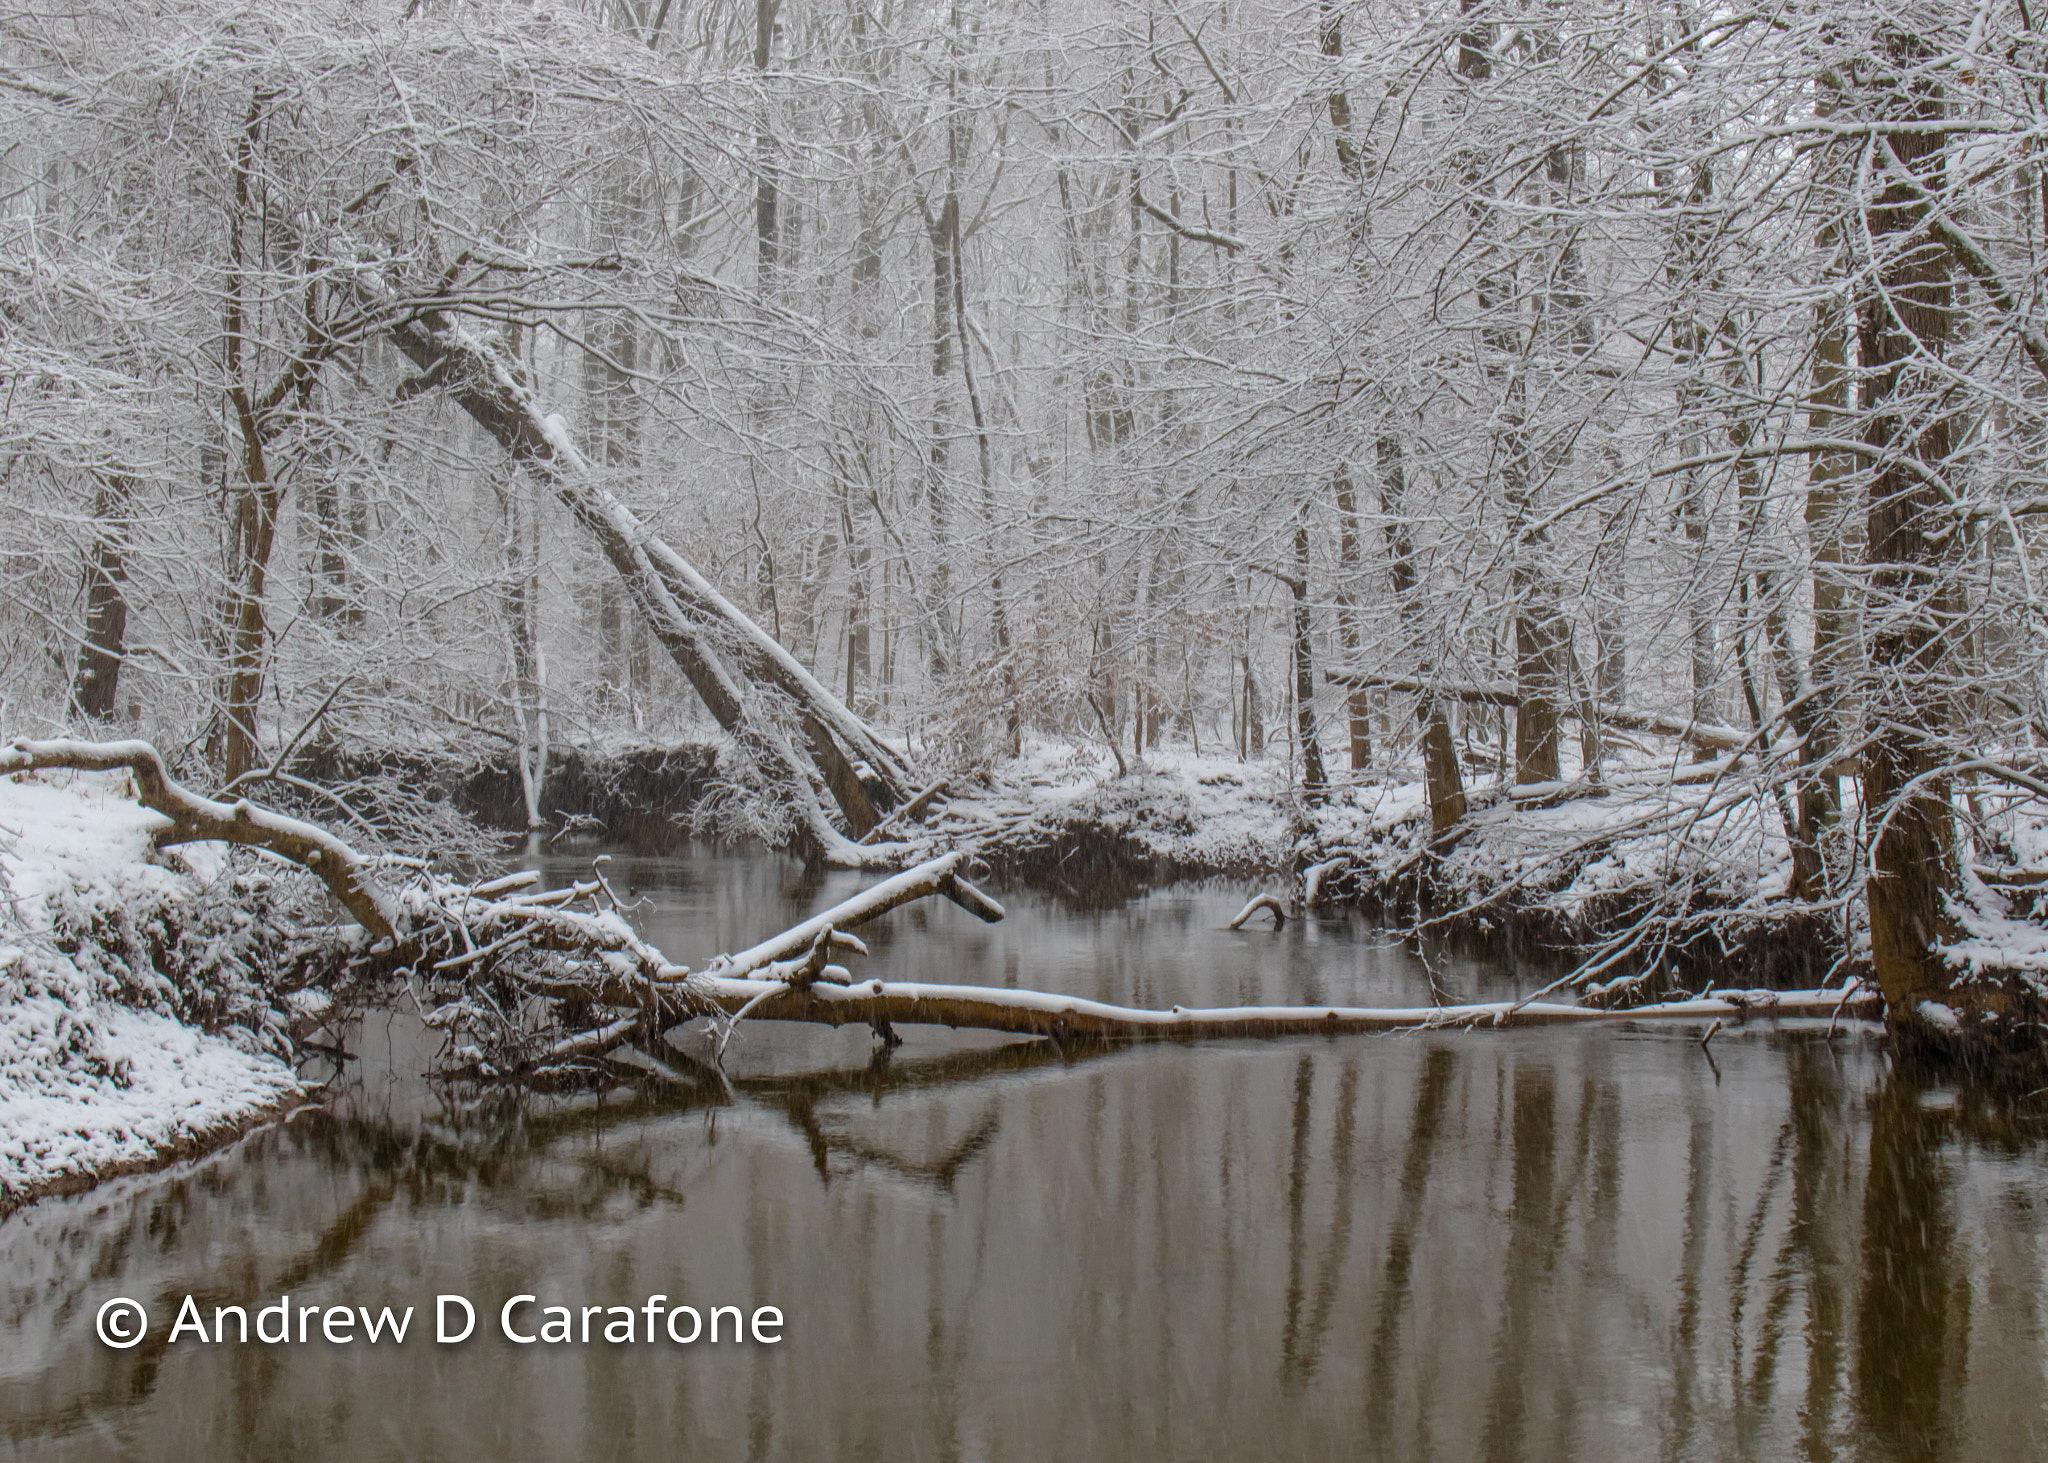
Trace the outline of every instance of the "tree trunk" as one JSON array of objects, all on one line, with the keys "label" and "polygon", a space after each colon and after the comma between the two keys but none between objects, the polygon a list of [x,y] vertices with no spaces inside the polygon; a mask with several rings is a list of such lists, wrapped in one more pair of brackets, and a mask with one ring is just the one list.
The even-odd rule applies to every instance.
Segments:
[{"label": "tree trunk", "polygon": [[[1496,397],[1494,455],[1509,516],[1516,530],[1510,579],[1515,607],[1515,659],[1519,698],[1515,740],[1516,782],[1554,782],[1560,775],[1560,721],[1557,702],[1565,682],[1570,629],[1555,604],[1555,587],[1545,565],[1547,542],[1541,530],[1524,530],[1533,510],[1532,456],[1527,425],[1527,385],[1519,302],[1510,264],[1504,274],[1488,259],[1497,214],[1479,158],[1466,158],[1467,212],[1482,261],[1475,288],[1480,340],[1480,371]],[[1480,22],[1460,35],[1457,70],[1465,82],[1476,85],[1492,78],[1491,50],[1499,31],[1496,23]],[[1462,11],[1470,16],[1482,8],[1482,0],[1463,0]]]},{"label": "tree trunk", "polygon": [[[425,311],[392,327],[393,339],[430,382],[446,382],[460,405],[519,461],[538,471],[606,555],[658,638],[722,727],[747,741],[796,814],[799,851],[858,864],[871,860],[825,820],[790,732],[799,730],[856,839],[873,828],[881,816],[846,752],[867,762],[890,807],[905,798],[914,780],[903,760],[667,544],[652,534],[596,480],[589,464],[570,442],[559,418],[541,413],[518,364],[438,311]],[[769,690],[795,706],[796,729],[777,718],[760,698]],[[737,675],[725,656],[735,656]]]},{"label": "tree trunk", "polygon": [[[1918,1007],[1948,995],[1950,973],[1934,947],[1951,928],[1944,901],[1958,879],[1949,780],[1934,774],[1949,721],[1950,675],[1961,616],[1951,564],[1959,537],[1935,481],[1950,453],[1951,426],[1942,381],[1917,361],[1942,359],[1952,327],[1953,294],[1950,255],[1928,228],[1925,195],[1940,192],[1945,180],[1945,137],[1937,131],[1902,128],[1880,134],[1878,177],[1891,175],[1867,210],[1873,277],[1857,302],[1866,409],[1864,440],[1884,455],[1870,485],[1866,561],[1871,591],[1869,733],[1863,754],[1863,802],[1875,833],[1868,897],[1873,966],[1895,1033],[1909,1041],[1935,1032]],[[1894,28],[1881,33],[1888,70],[1915,75],[1912,82],[1891,82],[1876,98],[1879,122],[1931,123],[1946,115],[1940,94],[1925,75],[1934,52],[1919,36]]]},{"label": "tree trunk", "polygon": [[118,683],[125,653],[125,634],[129,609],[126,597],[127,574],[125,556],[133,491],[132,480],[116,473],[103,479],[96,494],[93,511],[94,534],[86,565],[86,606],[85,625],[72,689],[72,703],[77,714],[91,722],[112,719],[118,707]]},{"label": "tree trunk", "polygon": [[1328,781],[1319,743],[1315,714],[1315,687],[1312,638],[1312,616],[1308,597],[1310,562],[1310,545],[1307,518],[1307,502],[1297,510],[1294,537],[1295,577],[1291,585],[1293,601],[1293,660],[1295,676],[1296,724],[1301,747],[1304,795],[1317,802],[1327,795]]},{"label": "tree trunk", "polygon": [[1002,689],[1004,745],[1007,756],[1021,755],[1021,703],[1016,682],[1002,572],[1002,557],[997,533],[992,444],[978,383],[972,364],[972,350],[966,317],[964,244],[957,202],[949,200],[946,216],[949,222],[954,322],[958,340],[963,385],[976,437],[983,530],[991,543],[990,596],[990,629],[996,666]]},{"label": "tree trunk", "polygon": [[[1341,655],[1346,670],[1355,670],[1361,639],[1357,598],[1357,578],[1359,567],[1358,522],[1355,488],[1348,464],[1340,466],[1333,482],[1339,523],[1339,577],[1337,611]],[[1370,694],[1364,687],[1353,687],[1347,695],[1346,707],[1349,729],[1349,766],[1354,772],[1366,770],[1371,763]]]},{"label": "tree trunk", "polygon": [[[1791,718],[1794,731],[1803,739],[1800,756],[1802,775],[1797,791],[1798,828],[1792,842],[1792,897],[1809,900],[1826,897],[1833,888],[1827,865],[1827,847],[1839,823],[1842,803],[1839,775],[1826,770],[1835,759],[1840,733],[1840,710],[1852,649],[1843,575],[1842,498],[1837,482],[1854,469],[1853,461],[1840,453],[1817,453],[1810,457],[1804,515],[1812,564],[1813,637],[1809,659],[1811,690]],[[1808,409],[1809,431],[1817,439],[1833,438],[1849,429],[1848,311],[1839,292],[1848,244],[1840,211],[1848,207],[1855,154],[1847,142],[1826,145],[1815,164],[1826,182],[1820,206],[1826,211],[1817,241],[1834,256],[1828,294],[1815,304],[1813,361]],[[1823,78],[1818,114],[1831,117],[1840,107],[1840,91],[1831,78]]]},{"label": "tree trunk", "polygon": [[[1405,465],[1400,442],[1391,436],[1382,436],[1377,445],[1381,503],[1388,543],[1390,577],[1396,606],[1420,680],[1428,682],[1435,667],[1429,649],[1414,548],[1405,512]],[[1444,843],[1466,816],[1467,806],[1456,745],[1444,705],[1434,694],[1418,693],[1416,706],[1434,842]]]}]

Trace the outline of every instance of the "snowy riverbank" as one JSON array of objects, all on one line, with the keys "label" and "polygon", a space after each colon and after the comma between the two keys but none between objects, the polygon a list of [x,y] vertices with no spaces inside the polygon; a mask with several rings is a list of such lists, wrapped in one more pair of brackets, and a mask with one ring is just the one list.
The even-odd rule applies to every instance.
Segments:
[{"label": "snowy riverbank", "polygon": [[150,859],[149,834],[162,819],[133,802],[124,776],[57,774],[0,781],[0,1184],[0,1214],[38,1196],[187,1156],[292,1106],[304,1093],[288,1064],[282,1013],[263,997],[264,931],[221,893],[246,894],[202,846],[181,857]]},{"label": "snowy riverbank", "polygon": [[1307,800],[1283,761],[1195,755],[1186,748],[1157,748],[1123,774],[1101,749],[1042,743],[974,779],[959,779],[916,832],[919,845],[972,847],[992,869],[1018,877],[1114,894],[1119,885],[1215,874],[1288,880],[1296,906],[1358,902],[1399,922],[1433,918],[1444,931],[1500,942],[1502,954],[1548,960],[1641,925],[1644,937],[1616,973],[1659,963],[1682,977],[1799,987],[1835,982],[1868,947],[1858,905],[1821,911],[1786,899],[1792,856],[1778,808],[1747,776],[1644,749],[1609,756],[1599,789],[1576,781],[1510,792],[1485,773],[1467,780],[1468,816],[1455,840],[1430,854],[1426,790],[1415,770],[1340,775],[1321,801]]}]

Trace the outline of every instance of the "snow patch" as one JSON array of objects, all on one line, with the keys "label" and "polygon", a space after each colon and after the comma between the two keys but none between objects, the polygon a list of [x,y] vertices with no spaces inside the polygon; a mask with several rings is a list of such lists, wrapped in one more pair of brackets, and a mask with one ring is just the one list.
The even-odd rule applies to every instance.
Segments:
[{"label": "snow patch", "polygon": [[[233,1023],[248,1004],[223,1006],[219,993],[182,990],[153,966],[149,951],[167,943],[166,922],[177,925],[173,943],[185,969],[227,968],[250,953],[234,919],[198,918],[206,892],[224,868],[203,852],[178,867],[151,859],[150,839],[165,820],[135,803],[127,774],[47,774],[0,781],[0,1195],[11,1201],[59,1180],[142,1164],[203,1141],[301,1092],[301,1085],[285,1062],[261,1050],[276,1034]],[[222,1035],[208,1035],[177,1020],[175,1008],[203,994],[227,1021]]]}]

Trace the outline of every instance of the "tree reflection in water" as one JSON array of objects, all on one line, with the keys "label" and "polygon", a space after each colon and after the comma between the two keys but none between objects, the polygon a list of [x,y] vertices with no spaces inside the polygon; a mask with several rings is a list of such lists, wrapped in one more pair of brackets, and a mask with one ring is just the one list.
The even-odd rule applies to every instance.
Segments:
[{"label": "tree reflection in water", "polygon": [[[1792,1032],[1719,1041],[1719,1084],[1686,1038],[1542,1033],[1088,1053],[1028,1043],[722,1081],[706,1071],[578,1099],[435,1094],[420,1084],[354,1076],[348,1096],[203,1163],[30,1209],[1,1227],[0,1438],[22,1457],[341,1457],[372,1456],[666,1456],[678,1449],[751,1456],[1560,1458],[2002,1458],[2040,1455],[2042,1149],[2025,1109],[1883,1073],[1871,1047]],[[459,1348],[165,1347],[110,1353],[89,1342],[90,1312],[105,1295],[136,1294],[162,1319],[190,1292],[203,1310],[275,1298],[420,1305],[444,1289],[479,1300],[540,1289],[608,1303],[660,1292],[783,1306],[791,1340],[781,1349],[515,1349],[489,1337]]]}]

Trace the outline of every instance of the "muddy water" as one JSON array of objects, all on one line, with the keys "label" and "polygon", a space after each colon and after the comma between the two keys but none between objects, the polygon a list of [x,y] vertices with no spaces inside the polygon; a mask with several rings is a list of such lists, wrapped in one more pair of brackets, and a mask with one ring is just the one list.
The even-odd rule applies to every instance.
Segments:
[{"label": "muddy water", "polygon": [[[904,1048],[878,1057],[867,1033],[758,1028],[727,1052],[734,1090],[660,1088],[564,1102],[440,1096],[411,1075],[428,1051],[411,1021],[366,1022],[331,1103],[202,1162],[33,1207],[0,1224],[0,1455],[53,1459],[1497,1459],[2014,1459],[2047,1456],[2048,1125],[1987,1111],[1970,1093],[1891,1080],[1867,1033],[1729,1031],[1703,1050],[1688,1030],[1536,1031],[1128,1050],[1086,1057],[906,1028]],[[1141,1003],[1425,1001],[1431,974],[1360,924],[1335,921],[1234,936],[1222,930],[1245,888],[1167,889],[1113,909],[1081,910],[1010,890],[1011,921],[991,929],[946,906],[900,914],[870,938],[876,974],[1044,987]],[[736,947],[849,891],[854,881],[806,882],[777,859],[709,854],[612,865],[647,900],[642,923],[678,959]],[[650,1341],[603,1341],[521,1345],[499,1334],[498,1307],[525,1293],[514,1327],[537,1333],[547,1306],[776,1307],[782,1341]],[[185,1295],[211,1327],[215,1306],[415,1307],[406,1342],[281,1342],[167,1338]],[[94,1340],[94,1312],[114,1295],[143,1301],[152,1331],[131,1351]],[[467,1342],[434,1343],[434,1296],[463,1294],[479,1315]],[[1512,990],[1507,975],[1444,961],[1433,977],[1453,997]]]}]

